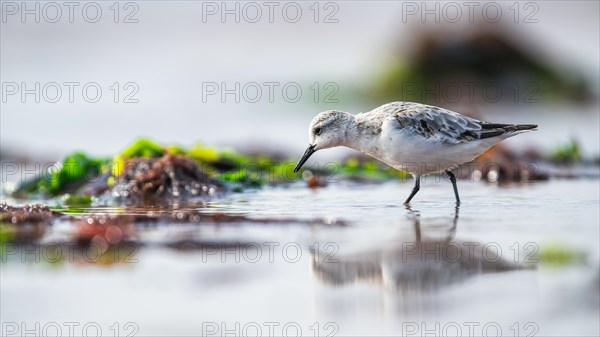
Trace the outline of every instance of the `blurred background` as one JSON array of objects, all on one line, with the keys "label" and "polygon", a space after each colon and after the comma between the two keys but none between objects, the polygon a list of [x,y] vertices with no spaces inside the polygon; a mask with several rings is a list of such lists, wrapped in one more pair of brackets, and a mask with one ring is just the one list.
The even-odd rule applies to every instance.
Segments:
[{"label": "blurred background", "polygon": [[[24,326],[39,330],[57,323],[67,332],[65,321],[99,325],[103,335],[226,335],[228,329],[239,335],[268,334],[269,322],[276,322],[275,335],[295,335],[282,326],[300,327],[301,335],[422,335],[433,329],[436,335],[465,335],[471,322],[477,322],[476,335],[493,335],[483,326],[499,327],[500,335],[598,335],[600,328],[599,166],[600,160],[600,3],[596,1],[467,2],[375,1],[295,1],[285,2],[137,1],[55,2],[2,0],[0,36],[2,202],[18,207],[39,202],[52,208],[23,209],[0,205],[0,318],[3,334],[23,335]],[[412,186],[405,176],[368,162],[348,149],[321,151],[310,159],[315,162],[333,160],[344,164],[327,184],[312,183],[310,171],[286,185],[261,184],[192,204],[173,202],[133,206],[87,195],[99,187],[90,186],[83,206],[58,189],[52,195],[16,196],[8,192],[40,170],[35,162],[59,161],[78,150],[93,158],[126,158],[125,153],[149,151],[153,157],[167,153],[148,140],[127,147],[142,136],[161,145],[186,148],[198,144],[250,154],[268,154],[280,160],[296,160],[306,148],[308,124],[318,112],[331,109],[359,113],[392,101],[411,101],[440,106],[490,122],[539,124],[539,130],[506,140],[479,159],[479,164],[496,163],[495,169],[458,176],[463,205],[455,210],[450,184],[439,177],[427,178],[413,208],[399,205]],[[186,151],[173,147],[170,151],[208,162],[218,169],[243,157],[200,147]],[[478,247],[467,260],[439,261],[448,247]],[[53,244],[75,255],[50,264],[43,255]],[[101,242],[103,259],[90,262],[80,250]],[[289,258],[284,247],[291,244],[302,252],[297,260]],[[249,260],[246,249],[254,253],[261,246],[259,262]],[[268,244],[276,244],[274,261],[267,258]],[[27,163],[20,174],[15,174],[13,163]],[[120,174],[104,170],[102,177],[110,179]],[[119,259],[105,256],[126,249]],[[383,180],[364,179],[385,172]]]},{"label": "blurred background", "polygon": [[[537,135],[527,140],[547,150],[576,138],[588,156],[598,155],[598,3],[557,1],[526,4],[501,3],[470,5],[442,2],[427,4],[389,1],[324,3],[277,3],[270,18],[270,5],[236,2],[228,4],[188,1],[168,5],[160,1],[119,4],[119,13],[107,3],[99,3],[100,15],[95,6],[78,5],[69,19],[69,7],[61,4],[61,16],[56,20],[56,9],[39,2],[39,24],[34,14],[23,15],[20,2],[14,11],[11,3],[4,1],[1,62],[3,89],[2,114],[2,153],[46,155],[55,158],[77,149],[108,156],[143,134],[161,142],[188,144],[198,141],[230,146],[276,146],[294,155],[302,150],[306,142],[306,126],[317,112],[335,108],[355,113],[369,110],[388,101],[409,100],[452,108],[500,122],[529,122],[543,125]],[[34,94],[20,95],[27,89],[34,91],[38,82],[39,104]],[[64,82],[74,82],[72,104],[69,97],[69,85]],[[97,87],[102,91],[96,102],[95,96]],[[57,97],[55,83],[63,95]],[[34,10],[35,3],[25,5]]]}]

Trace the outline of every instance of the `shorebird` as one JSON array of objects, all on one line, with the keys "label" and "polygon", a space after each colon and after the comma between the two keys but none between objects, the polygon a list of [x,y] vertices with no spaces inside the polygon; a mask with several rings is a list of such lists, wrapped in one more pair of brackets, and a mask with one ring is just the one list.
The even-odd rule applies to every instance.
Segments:
[{"label": "shorebird", "polygon": [[538,125],[526,124],[510,124],[490,123],[471,118],[443,108],[410,102],[392,102],[376,108],[371,111],[354,115],[347,112],[331,110],[320,113],[311,121],[309,129],[309,146],[295,167],[294,172],[298,171],[311,155],[320,150],[333,147],[344,146],[357,150],[385,163],[398,170],[410,173],[415,178],[415,185],[404,204],[407,206],[420,189],[420,178],[425,175],[444,172],[448,175],[452,183],[457,205],[460,201],[455,176],[450,170],[461,164],[472,160],[494,145],[505,139],[526,131],[535,130]]}]

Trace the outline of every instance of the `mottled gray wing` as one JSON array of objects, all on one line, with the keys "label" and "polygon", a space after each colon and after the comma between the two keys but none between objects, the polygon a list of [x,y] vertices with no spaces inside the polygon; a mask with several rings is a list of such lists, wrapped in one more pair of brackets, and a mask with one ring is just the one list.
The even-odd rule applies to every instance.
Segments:
[{"label": "mottled gray wing", "polygon": [[397,120],[400,128],[408,130],[422,137],[436,141],[453,144],[465,142],[480,138],[477,133],[483,130],[481,126],[482,122],[472,118],[466,117],[445,109],[421,104],[405,104],[394,114]]},{"label": "mottled gray wing", "polygon": [[439,142],[454,144],[467,142],[475,140],[499,136],[508,133],[535,128],[535,125],[520,125],[489,123],[461,115],[452,111],[437,107],[414,103],[400,103],[388,108],[395,108],[394,116],[398,122],[400,128],[408,130],[424,138]]}]

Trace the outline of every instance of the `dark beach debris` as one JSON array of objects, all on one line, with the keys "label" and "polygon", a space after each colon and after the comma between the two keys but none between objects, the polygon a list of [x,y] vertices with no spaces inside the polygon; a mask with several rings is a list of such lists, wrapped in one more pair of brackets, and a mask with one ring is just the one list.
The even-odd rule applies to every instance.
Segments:
[{"label": "dark beach debris", "polygon": [[90,216],[75,220],[77,226],[74,235],[74,240],[78,245],[87,246],[93,244],[105,249],[111,246],[116,246],[124,242],[132,241],[135,231],[134,225],[135,217],[128,215],[114,217],[104,216]]},{"label": "dark beach debris", "polygon": [[396,57],[386,68],[370,93],[380,101],[402,100],[429,103],[433,104],[450,100],[457,101],[454,97],[454,90],[463,94],[457,96],[462,102],[490,101],[485,89],[491,83],[501,91],[511,95],[499,95],[498,100],[514,100],[524,103],[534,103],[546,100],[556,101],[560,100],[587,103],[592,102],[596,96],[581,70],[574,64],[557,66],[533,48],[527,37],[507,34],[495,25],[482,25],[477,31],[464,34],[444,26],[438,29],[426,30],[414,36],[413,46],[406,48],[406,40],[398,45]]},{"label": "dark beach debris", "polygon": [[314,188],[325,187],[328,185],[327,184],[326,180],[323,179],[319,179],[316,175],[310,174],[308,178],[305,180],[307,185],[310,188]]},{"label": "dark beach debris", "polygon": [[[65,212],[57,211],[52,211],[49,207],[40,205],[15,207],[2,203],[0,207],[0,222],[5,225],[14,225],[37,224],[52,225],[53,221],[59,219],[75,224],[80,230],[78,237],[84,242],[91,237],[91,233],[96,233],[104,230],[111,226],[116,226],[120,228],[125,238],[134,236],[132,227],[145,227],[159,225],[187,224],[194,225],[219,225],[223,224],[234,225],[262,224],[267,225],[307,225],[330,226],[348,226],[344,220],[332,218],[316,218],[310,219],[283,217],[251,217],[241,214],[230,214],[219,211],[214,211],[209,208],[198,207],[186,209],[161,209],[140,207],[122,208],[113,213],[115,209],[109,208],[103,213],[102,208],[89,209],[81,208],[74,208],[79,211],[69,215],[68,208],[64,208]],[[80,215],[90,211],[94,213]]]},{"label": "dark beach debris", "polygon": [[9,242],[21,243],[22,242],[31,242],[36,241],[42,238],[51,222],[58,214],[54,212],[47,207],[39,204],[31,205],[24,205],[20,207],[10,206],[3,202],[0,206],[0,243]]},{"label": "dark beach debris", "polygon": [[[250,188],[258,188],[268,184],[277,184],[295,182],[301,175],[293,172],[294,162],[286,161],[276,154],[244,154],[228,149],[219,149],[201,144],[196,144],[188,148],[173,145],[163,147],[147,139],[138,140],[113,159],[112,174],[115,180],[121,175],[122,169],[131,159],[140,158],[156,158],[170,154],[185,157],[196,163],[203,172],[226,191],[238,192]],[[181,200],[185,200],[185,195],[181,195]]]},{"label": "dark beach debris", "polygon": [[305,219],[282,217],[263,218],[257,217],[250,217],[240,214],[232,214],[216,211],[207,211],[207,209],[174,209],[170,210],[150,210],[142,211],[140,210],[126,214],[92,214],[77,218],[70,218],[79,225],[91,224],[126,226],[134,223],[136,228],[142,228],[155,226],[172,225],[232,225],[236,226],[241,225],[311,225],[320,226],[349,226],[344,220],[329,218],[323,218]]},{"label": "dark beach debris", "polygon": [[325,187],[328,185],[328,176],[326,175],[322,175],[317,172],[313,173],[312,171],[308,170],[303,172],[302,178],[305,182],[307,187],[314,189],[318,188]]},{"label": "dark beach debris", "polygon": [[159,158],[135,158],[127,161],[120,175],[115,181],[111,192],[113,196],[121,200],[136,203],[141,202],[174,201],[192,197],[211,196],[224,191],[222,185],[205,174],[194,161],[187,157],[179,155],[166,154]]},{"label": "dark beach debris", "polygon": [[168,215],[164,215],[156,219],[160,222],[191,223],[241,225],[248,224],[271,225],[309,225],[332,226],[347,226],[346,221],[335,219],[309,219],[287,218],[283,217],[279,218],[260,218],[248,217],[244,215],[230,214],[219,212],[213,212],[207,213],[194,210],[175,210]]},{"label": "dark beach debris", "polygon": [[[212,242],[185,238],[162,240],[151,243],[139,236],[140,231],[148,231],[158,227],[179,226],[197,226],[237,226],[260,225],[287,226],[348,226],[344,220],[318,218],[314,219],[280,218],[254,218],[239,214],[230,214],[202,209],[180,209],[160,210],[137,207],[117,210],[124,213],[102,213],[100,208],[91,209],[77,208],[79,215],[53,211],[48,207],[39,205],[16,207],[0,204],[0,256],[6,253],[2,247],[10,243],[11,255],[18,254],[15,250],[49,252],[76,254],[68,258],[73,262],[88,262],[106,264],[125,262],[132,253],[147,245],[160,246],[182,250],[183,247],[194,250],[222,247],[223,243],[216,244]],[[71,225],[66,237],[56,242],[45,242],[41,239],[47,237],[55,220]],[[99,213],[84,214],[92,210]],[[115,211],[109,207],[108,211]]]},{"label": "dark beach debris", "polygon": [[[522,153],[517,153],[504,145],[500,144],[493,147],[471,162],[465,163],[452,170],[458,179],[470,179],[498,183],[521,183],[531,181],[538,181],[549,180],[550,174],[546,166],[540,164],[546,163],[541,154],[533,149]],[[394,179],[400,179],[404,181],[409,178],[409,174],[394,169],[365,155],[359,154],[345,158],[335,169],[337,175],[328,177],[320,177],[320,179],[343,179],[361,183],[384,181]]]},{"label": "dark beach debris", "polygon": [[458,178],[468,179],[481,180],[493,183],[523,183],[531,181],[544,181],[549,179],[549,172],[539,165],[541,162],[541,154],[532,150],[522,154],[517,154],[502,144],[498,144],[471,162],[461,165],[454,171]]},{"label": "dark beach debris", "polygon": [[57,215],[56,213],[46,206],[38,204],[30,205],[26,204],[20,207],[10,206],[3,202],[0,206],[0,222],[4,223],[21,225],[24,224],[28,224],[49,223],[51,219]]},{"label": "dark beach debris", "polygon": [[75,194],[68,193],[62,196],[64,205],[67,206],[84,205],[88,203],[84,200],[89,197],[91,205],[93,197],[100,197],[103,195],[109,195],[111,186],[108,181],[114,181],[114,178],[108,168],[103,168],[104,172],[100,175],[89,180],[73,193]]},{"label": "dark beach debris", "polygon": [[[275,225],[346,226],[345,221],[329,219],[253,218],[242,215],[232,215],[219,212],[204,213],[197,210],[158,211],[136,212],[132,214],[93,214],[82,216],[63,216],[60,220],[70,222],[73,226],[69,235],[57,242],[41,241],[49,225],[32,225],[24,226],[0,225],[0,244],[10,243],[10,253],[0,248],[0,257],[5,261],[20,258],[26,251],[29,256],[43,256],[42,262],[55,263],[69,262],[74,263],[105,265],[137,262],[137,252],[144,247],[163,247],[181,252],[206,250],[213,252],[223,249],[250,249],[256,246],[256,242],[234,241],[217,241],[206,238],[197,238],[193,235],[176,231],[167,236],[162,236],[160,240],[146,240],[139,235],[142,230],[147,231],[159,226],[177,226],[188,225],[193,226],[210,225],[214,226]],[[196,228],[189,228],[195,233]]]},{"label": "dark beach debris", "polygon": [[[133,256],[139,249],[140,243],[132,240],[135,230],[133,221],[134,217],[126,215],[115,217],[102,216],[76,217],[66,215],[50,210],[47,206],[34,205],[41,211],[33,211],[36,215],[26,218],[21,225],[0,225],[0,244],[9,244],[8,248],[0,249],[0,256],[3,261],[15,260],[22,262],[27,261],[39,263],[44,262],[55,264],[64,262],[106,265],[122,262],[135,262]],[[61,238],[57,241],[41,240],[46,237],[54,221],[58,219],[72,223],[74,227],[70,235],[66,238]]]},{"label": "dark beach debris", "polygon": [[[67,156],[62,163],[47,163],[55,170],[45,170],[33,179],[20,182],[11,195],[16,198],[28,198],[35,197],[50,198],[65,195],[99,197],[116,195],[128,203],[134,203],[147,196],[151,197],[156,202],[177,200],[182,201],[199,196],[210,197],[213,191],[242,191],[249,188],[259,188],[268,184],[281,184],[292,183],[299,180],[301,173],[293,173],[294,161],[284,161],[280,156],[264,154],[242,154],[229,149],[219,150],[213,147],[197,144],[189,148],[172,145],[163,146],[142,137],[112,158],[95,158],[81,152],[76,152]],[[171,170],[165,175],[157,174],[160,168]],[[313,173],[329,172],[329,170],[317,170]]]},{"label": "dark beach debris", "polygon": [[137,235],[139,229],[158,226],[181,225],[222,225],[233,226],[256,225],[295,225],[318,226],[347,226],[346,221],[334,219],[307,219],[285,218],[253,218],[242,215],[235,215],[218,212],[204,212],[197,210],[171,210],[169,211],[148,211],[144,213],[116,215],[94,214],[76,218],[72,217],[68,218],[76,227],[73,236],[73,241],[81,246],[97,245],[105,249],[112,246],[118,246],[124,243],[129,244],[133,242],[137,244],[143,244]]},{"label": "dark beach debris", "polygon": [[[122,215],[110,217],[95,215],[82,218],[77,222],[78,228],[73,237],[76,245],[84,254],[86,250],[97,252],[101,252],[101,262],[105,264],[135,260],[135,254],[140,248],[157,247],[167,248],[181,253],[203,251],[214,253],[223,250],[243,250],[252,249],[261,244],[255,241],[235,240],[217,240],[196,236],[196,228],[191,228],[192,232],[174,232],[157,240],[148,241],[139,236],[137,232],[143,228],[148,229],[148,224],[154,227],[163,226],[196,226],[201,225],[224,226],[246,226],[251,225],[300,226],[348,226],[345,221],[333,219],[304,219],[282,218],[250,218],[243,215],[233,215],[217,212],[205,213],[194,210],[174,210],[167,212],[158,212],[152,211],[145,215]],[[116,259],[115,254],[121,257]],[[127,258],[123,258],[124,253]]]}]

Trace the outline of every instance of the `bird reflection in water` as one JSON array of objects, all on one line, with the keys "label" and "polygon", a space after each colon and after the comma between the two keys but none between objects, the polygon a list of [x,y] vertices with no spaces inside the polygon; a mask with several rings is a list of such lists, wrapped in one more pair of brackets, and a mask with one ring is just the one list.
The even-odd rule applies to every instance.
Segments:
[{"label": "bird reflection in water", "polygon": [[429,222],[422,225],[420,212],[407,207],[409,219],[414,223],[414,240],[401,239],[390,246],[385,246],[365,252],[349,255],[336,254],[334,259],[318,259],[319,254],[313,253],[312,269],[317,277],[327,284],[342,285],[355,282],[368,281],[374,282],[384,287],[407,293],[430,291],[463,281],[475,275],[504,272],[531,268],[500,256],[497,243],[485,243],[473,241],[460,241],[455,239],[459,215],[458,206],[451,218],[446,219],[443,230]]}]

